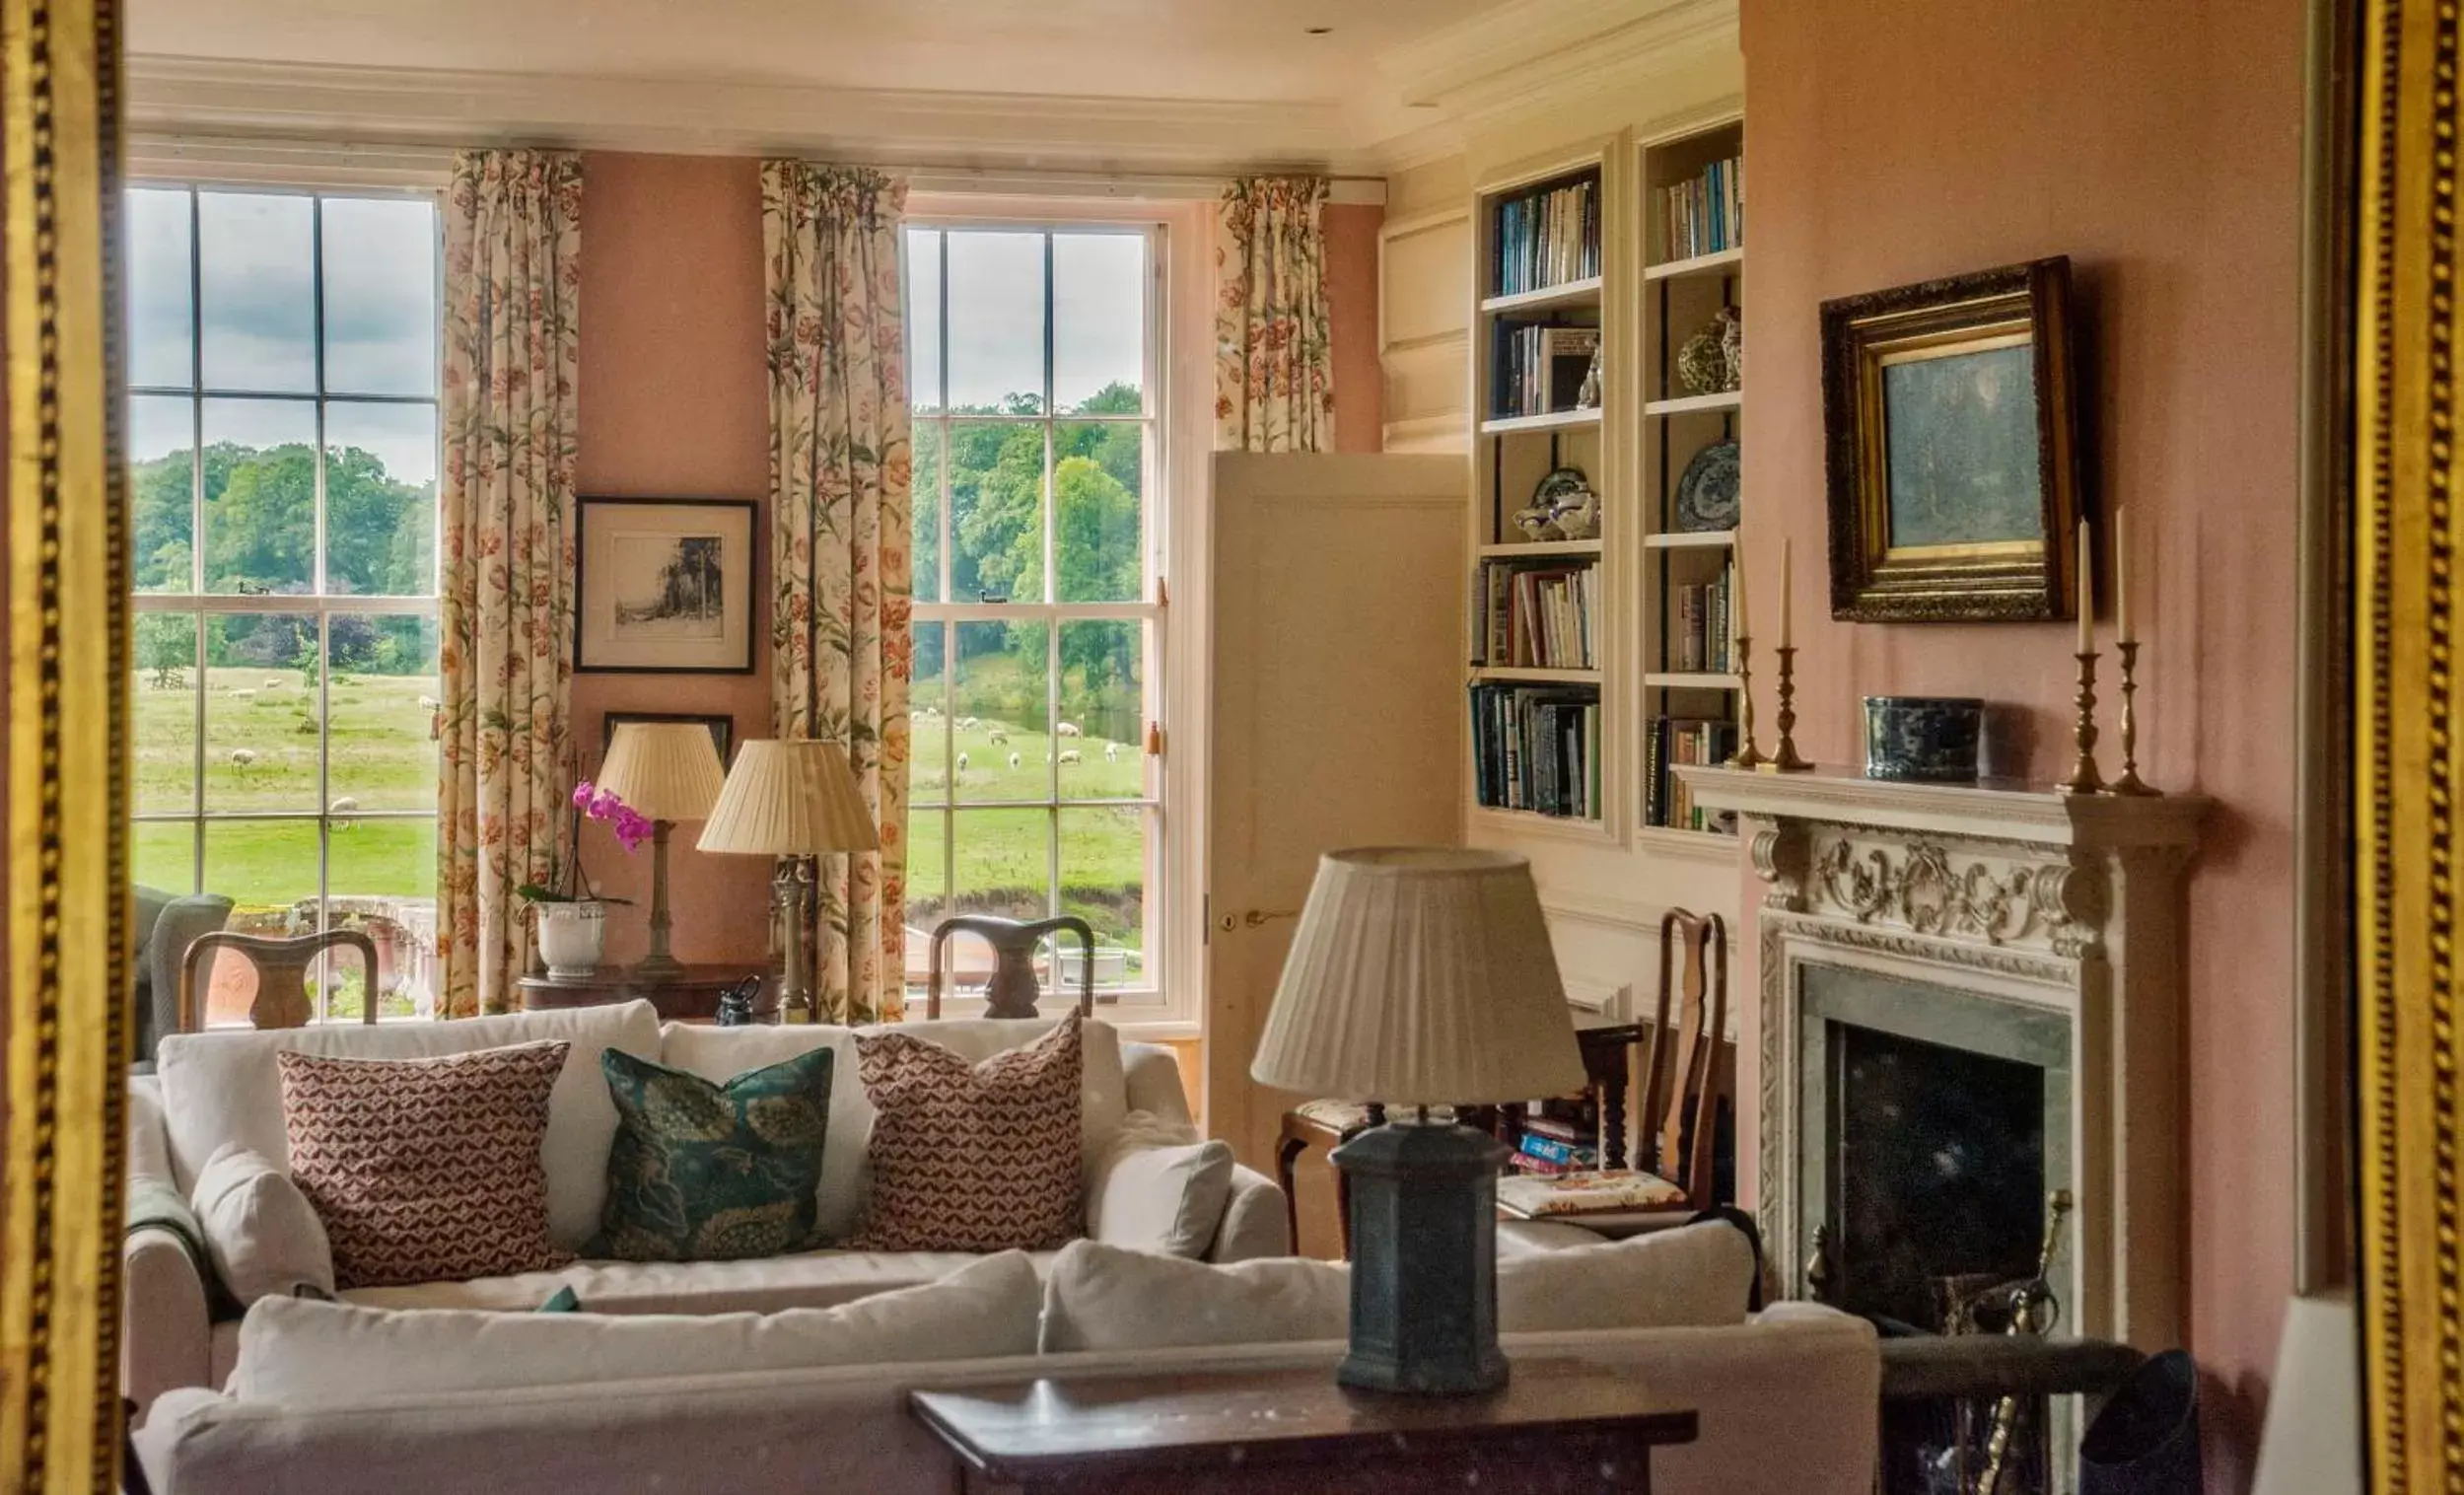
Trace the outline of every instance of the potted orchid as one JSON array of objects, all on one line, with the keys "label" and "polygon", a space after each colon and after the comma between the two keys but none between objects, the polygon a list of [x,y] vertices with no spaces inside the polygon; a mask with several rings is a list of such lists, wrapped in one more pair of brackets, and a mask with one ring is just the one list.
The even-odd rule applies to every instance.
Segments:
[{"label": "potted orchid", "polygon": [[585,817],[607,823],[628,855],[655,835],[653,822],[625,804],[617,795],[583,779],[572,794],[571,855],[560,873],[552,871],[548,884],[524,884],[516,890],[535,910],[539,953],[551,976],[585,977],[603,961],[606,905],[629,900],[598,896],[581,866],[580,821]]}]

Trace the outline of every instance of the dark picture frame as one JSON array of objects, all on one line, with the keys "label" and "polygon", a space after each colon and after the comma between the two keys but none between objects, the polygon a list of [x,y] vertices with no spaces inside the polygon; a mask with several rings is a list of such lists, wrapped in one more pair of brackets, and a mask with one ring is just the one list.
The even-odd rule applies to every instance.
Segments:
[{"label": "dark picture frame", "polygon": [[756,504],[749,500],[686,498],[613,498],[585,496],[576,503],[575,671],[586,674],[751,674],[754,668],[752,601],[757,585]]},{"label": "dark picture frame", "polygon": [[609,710],[603,713],[600,754],[603,761],[617,728],[625,724],[694,723],[704,726],[710,733],[722,766],[731,765],[734,743],[735,720],[732,715],[720,713],[681,713]]},{"label": "dark picture frame", "polygon": [[2041,621],[2074,618],[2079,593],[2072,537],[2083,505],[2069,259],[2057,256],[1823,303],[1820,311],[1833,617],[1858,622]]}]

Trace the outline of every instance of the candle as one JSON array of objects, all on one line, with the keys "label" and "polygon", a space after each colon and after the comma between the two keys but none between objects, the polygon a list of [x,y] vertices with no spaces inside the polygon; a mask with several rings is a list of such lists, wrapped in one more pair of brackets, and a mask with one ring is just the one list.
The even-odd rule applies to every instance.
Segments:
[{"label": "candle", "polygon": [[1784,536],[1780,624],[1778,648],[1793,647],[1793,538]]},{"label": "candle", "polygon": [[1745,573],[1741,549],[1732,549],[1729,571],[1731,609],[1731,640],[1750,639],[1750,625],[1748,619]]},{"label": "candle", "polygon": [[2078,523],[2077,536],[2077,654],[2084,655],[2093,652],[2092,631],[2091,538],[2088,523],[2082,518]]},{"label": "candle", "polygon": [[2128,549],[2125,508],[2117,506],[2113,520],[2113,565],[2112,586],[2115,603],[2117,642],[2136,642],[2130,621]]}]

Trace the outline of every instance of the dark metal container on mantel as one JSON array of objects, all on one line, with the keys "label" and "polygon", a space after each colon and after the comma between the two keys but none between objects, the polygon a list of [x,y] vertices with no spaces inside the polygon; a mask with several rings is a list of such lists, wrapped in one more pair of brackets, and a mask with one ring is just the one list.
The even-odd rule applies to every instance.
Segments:
[{"label": "dark metal container on mantel", "polygon": [[1978,777],[1983,700],[1963,697],[1865,696],[1866,734],[1866,773],[1868,778],[1905,781],[1953,783],[1972,782]]}]

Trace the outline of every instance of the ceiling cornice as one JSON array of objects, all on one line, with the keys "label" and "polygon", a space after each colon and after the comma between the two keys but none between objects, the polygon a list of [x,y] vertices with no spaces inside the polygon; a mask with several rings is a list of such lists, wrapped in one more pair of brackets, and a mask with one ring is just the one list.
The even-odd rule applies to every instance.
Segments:
[{"label": "ceiling cornice", "polygon": [[1517,0],[1380,55],[1379,66],[1409,105],[1438,107],[1456,125],[1528,110],[1600,90],[1689,59],[1709,47],[1738,45],[1737,0]]}]

